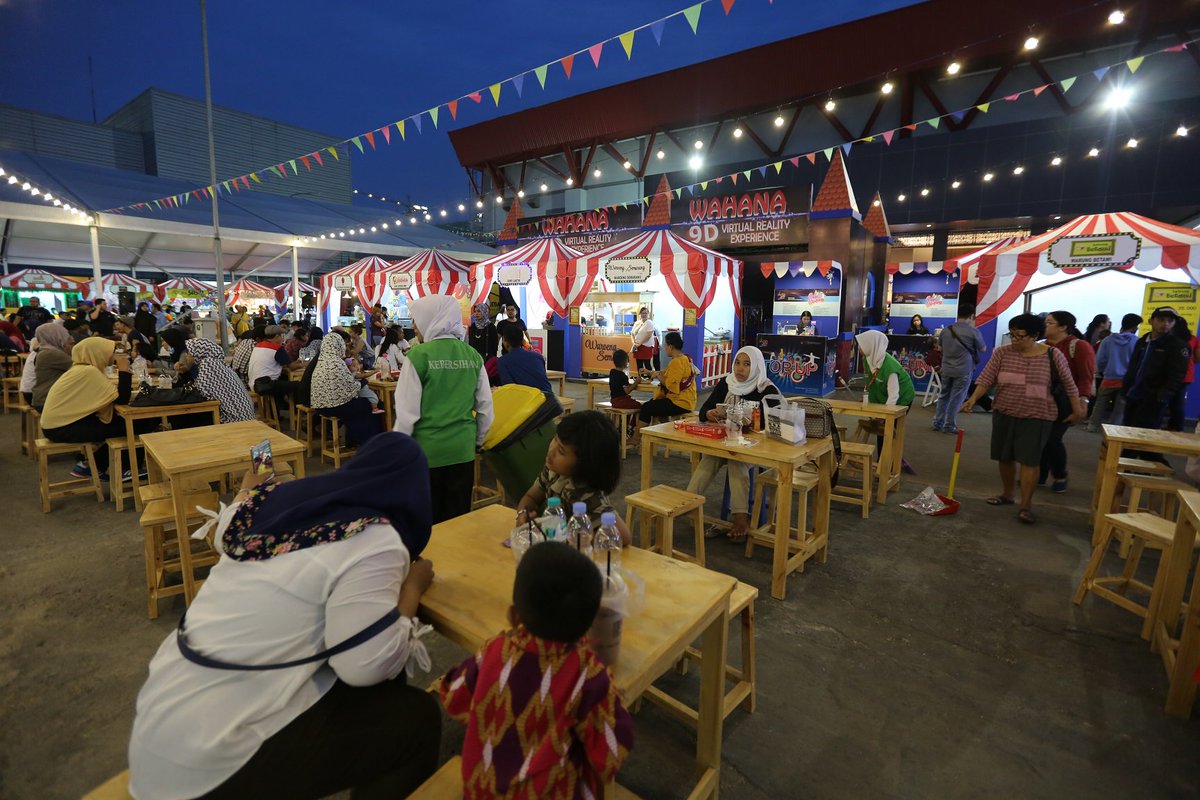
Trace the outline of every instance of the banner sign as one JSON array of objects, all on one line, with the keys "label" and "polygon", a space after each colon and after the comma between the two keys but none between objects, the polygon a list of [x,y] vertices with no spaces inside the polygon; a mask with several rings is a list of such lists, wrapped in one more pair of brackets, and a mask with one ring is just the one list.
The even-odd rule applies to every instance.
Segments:
[{"label": "banner sign", "polygon": [[347,275],[337,275],[333,277],[333,288],[338,291],[343,292],[356,290],[353,276]]},{"label": "banner sign", "polygon": [[888,352],[896,358],[911,378],[915,391],[919,393],[926,391],[933,372],[926,359],[935,342],[935,336],[888,335]]},{"label": "banner sign", "polygon": [[942,292],[893,292],[889,315],[893,328],[907,330],[907,324],[912,315],[919,315],[923,318],[940,318],[957,319],[958,294],[952,290]]},{"label": "banner sign", "polygon": [[820,288],[776,288],[773,306],[773,316],[777,319],[781,317],[799,317],[805,310],[815,317],[821,316],[838,317],[840,310],[840,286],[828,286]]},{"label": "banner sign", "polygon": [[[386,274],[388,275],[388,285],[390,289],[398,291],[408,291],[414,284],[412,272],[391,272]],[[335,276],[335,289],[337,280]]]},{"label": "banner sign", "polygon": [[21,282],[27,285],[35,287],[52,285],[58,282],[56,276],[46,273],[28,271],[25,275],[21,276]]},{"label": "banner sign", "polygon": [[613,368],[612,358],[615,351],[620,350],[630,351],[632,341],[628,335],[612,336],[585,334],[582,338],[582,357],[581,368],[583,372],[599,373],[605,375]]},{"label": "banner sign", "polygon": [[611,258],[606,261],[604,267],[606,281],[614,283],[643,283],[651,276],[653,264],[650,258],[642,256],[640,257],[621,257]]},{"label": "banner sign", "polygon": [[498,266],[496,273],[496,282],[503,286],[526,286],[532,281],[532,270],[528,262],[506,262]]},{"label": "banner sign", "polygon": [[828,340],[822,337],[805,337],[785,335],[760,335],[757,345],[765,356],[768,377],[785,396],[799,395],[821,397],[832,393],[835,388],[835,353]]},{"label": "banner sign", "polygon": [[1144,299],[1141,312],[1144,322],[1139,328],[1139,335],[1143,335],[1150,330],[1150,317],[1156,308],[1168,306],[1175,310],[1178,315],[1186,320],[1192,330],[1196,330],[1200,320],[1200,291],[1196,285],[1167,282],[1154,282],[1146,285],[1144,291]]},{"label": "banner sign", "polygon": [[640,203],[635,203],[625,207],[613,207],[582,212],[523,218],[519,224],[518,243],[523,244],[536,238],[553,237],[563,244],[587,254],[641,234],[642,215]]},{"label": "banner sign", "polygon": [[1140,253],[1141,239],[1132,233],[1124,233],[1075,236],[1062,237],[1051,244],[1047,252],[1047,261],[1058,268],[1081,267],[1103,268],[1123,265],[1136,259]]}]

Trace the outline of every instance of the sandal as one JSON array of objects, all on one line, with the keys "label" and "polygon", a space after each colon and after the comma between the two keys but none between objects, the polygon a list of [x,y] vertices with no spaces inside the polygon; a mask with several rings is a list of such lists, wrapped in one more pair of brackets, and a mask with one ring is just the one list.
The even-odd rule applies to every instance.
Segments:
[{"label": "sandal", "polygon": [[987,499],[986,502],[988,505],[995,506],[1009,505],[1014,504],[1015,500],[1011,497],[1003,496],[995,496]]},{"label": "sandal", "polygon": [[1036,518],[1030,509],[1021,509],[1017,516],[1018,520],[1024,524],[1031,525],[1036,522]]}]

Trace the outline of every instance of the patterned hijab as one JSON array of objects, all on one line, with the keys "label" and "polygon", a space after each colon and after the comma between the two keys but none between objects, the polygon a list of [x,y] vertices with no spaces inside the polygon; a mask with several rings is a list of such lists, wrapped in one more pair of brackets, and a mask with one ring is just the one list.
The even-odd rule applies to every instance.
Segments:
[{"label": "patterned hijab", "polygon": [[361,384],[350,372],[345,363],[346,341],[336,332],[324,338],[311,379],[311,389],[310,404],[313,408],[335,408],[348,402],[359,395]]},{"label": "patterned hijab", "polygon": [[[404,434],[385,431],[362,445],[355,456],[338,470],[317,476],[251,490],[249,499],[239,506],[222,536],[221,544],[224,554],[238,561],[264,560],[284,554],[349,538],[373,523],[387,523],[396,529],[413,559],[422,552],[430,537],[432,524],[431,498],[426,457],[415,440]],[[401,482],[396,479],[400,474],[410,476]]]},{"label": "patterned hijab", "polygon": [[195,386],[206,399],[220,401],[220,418],[222,423],[254,420],[256,415],[245,386],[233,369],[224,363],[220,346],[211,340],[195,338],[185,341],[185,347],[197,364]]},{"label": "patterned hijab", "polygon": [[490,313],[490,306],[484,302],[473,307],[472,324],[475,329],[484,331],[491,322],[489,317]]}]

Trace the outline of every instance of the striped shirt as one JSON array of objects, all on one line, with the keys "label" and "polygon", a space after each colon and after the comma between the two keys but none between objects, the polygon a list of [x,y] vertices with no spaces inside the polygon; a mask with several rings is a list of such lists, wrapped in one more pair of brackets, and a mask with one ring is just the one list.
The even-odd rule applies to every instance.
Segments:
[{"label": "striped shirt", "polygon": [[[1028,419],[1056,420],[1059,415],[1051,393],[1050,359],[1044,352],[1027,357],[1015,351],[1010,344],[996,348],[977,381],[977,385],[985,387],[996,386],[994,410],[1012,417]],[[1071,398],[1077,398],[1079,394],[1068,363],[1061,351],[1056,348],[1050,348],[1060,380]]]}]

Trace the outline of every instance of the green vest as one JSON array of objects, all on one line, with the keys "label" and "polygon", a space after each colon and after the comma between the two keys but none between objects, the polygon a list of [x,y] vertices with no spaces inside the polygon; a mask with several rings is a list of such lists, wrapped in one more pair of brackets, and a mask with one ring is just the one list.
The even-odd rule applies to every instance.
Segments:
[{"label": "green vest", "polygon": [[420,419],[416,422],[412,434],[425,452],[430,468],[473,462],[475,455],[477,428],[474,411],[476,390],[483,365],[482,359],[472,347],[458,339],[444,338],[423,343],[408,350],[406,369],[415,369],[423,387]]},{"label": "green vest", "polygon": [[868,388],[868,398],[871,403],[886,404],[888,396],[888,384],[890,375],[894,374],[898,375],[899,393],[897,404],[903,406],[910,406],[914,400],[915,392],[911,378],[901,365],[891,354],[887,354]]}]

